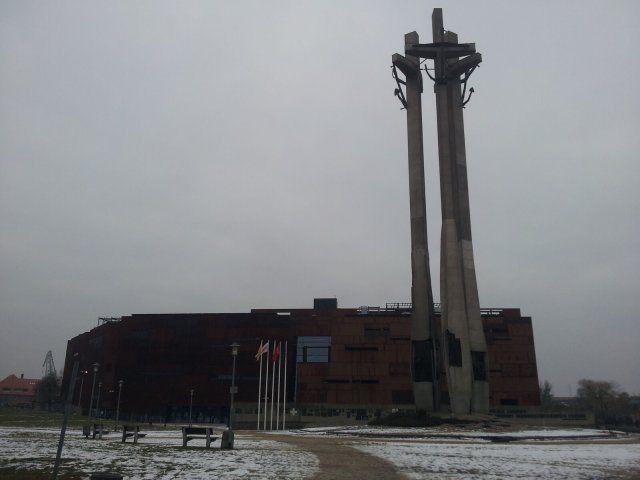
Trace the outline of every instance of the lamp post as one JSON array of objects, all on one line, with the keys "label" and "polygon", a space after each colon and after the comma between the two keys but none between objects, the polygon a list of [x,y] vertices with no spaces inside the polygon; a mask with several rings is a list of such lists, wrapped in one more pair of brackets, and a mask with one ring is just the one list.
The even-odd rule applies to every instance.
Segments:
[{"label": "lamp post", "polygon": [[240,345],[235,342],[230,345],[233,359],[232,370],[232,382],[230,390],[230,402],[229,423],[228,430],[223,433],[221,444],[221,448],[226,449],[233,449],[234,444],[233,421],[235,413],[234,410],[234,396],[237,391],[237,387],[235,385],[235,375],[236,359]]},{"label": "lamp post", "polygon": [[189,425],[191,428],[192,424],[192,409],[193,399],[194,389],[191,389],[190,392],[190,400],[189,419]]},{"label": "lamp post", "polygon": [[82,397],[83,386],[85,375],[89,372],[86,370],[82,370],[81,372],[80,370],[81,376],[81,384],[79,393],[79,397],[78,406],[80,409],[80,415],[82,415],[82,401],[81,403]]},{"label": "lamp post", "polygon": [[100,417],[100,413],[99,406],[100,397],[102,382],[98,382],[98,393],[97,397],[96,406],[97,416]]},{"label": "lamp post", "polygon": [[98,439],[102,439],[103,432],[103,428],[100,417],[101,417],[100,412],[99,405],[100,397],[102,382],[100,382],[102,381],[98,382],[98,393],[96,403],[96,411],[99,421],[98,425],[94,424],[94,439],[95,437],[96,433],[96,429],[97,427],[99,432],[98,435]]},{"label": "lamp post", "polygon": [[119,419],[119,413],[120,405],[121,395],[123,384],[123,380],[119,380],[118,382],[119,388],[117,404],[116,419],[116,430],[118,425]]},{"label": "lamp post", "polygon": [[96,362],[96,363],[93,364],[93,369],[94,373],[92,385],[91,395],[90,402],[89,417],[92,417],[93,407],[93,402],[95,386],[96,376],[100,364]]},{"label": "lamp post", "polygon": [[235,342],[231,345],[233,361],[232,368],[232,383],[230,391],[230,413],[229,430],[233,431],[234,409],[234,396],[236,392],[235,381],[235,375],[236,359],[238,352],[239,344]]}]

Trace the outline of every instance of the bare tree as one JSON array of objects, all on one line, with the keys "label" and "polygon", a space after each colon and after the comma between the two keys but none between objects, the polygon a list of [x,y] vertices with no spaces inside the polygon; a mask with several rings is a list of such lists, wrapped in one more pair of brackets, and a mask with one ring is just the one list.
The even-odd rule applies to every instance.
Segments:
[{"label": "bare tree", "polygon": [[541,406],[544,408],[549,408],[553,406],[553,401],[554,397],[553,392],[553,388],[551,383],[546,379],[540,387],[540,394]]},{"label": "bare tree", "polygon": [[627,423],[631,421],[631,405],[629,395],[625,392],[621,392],[619,387],[615,382],[607,381],[599,381],[587,379],[582,379],[578,383],[577,397],[581,404],[585,407],[594,412],[597,420],[613,424]]}]

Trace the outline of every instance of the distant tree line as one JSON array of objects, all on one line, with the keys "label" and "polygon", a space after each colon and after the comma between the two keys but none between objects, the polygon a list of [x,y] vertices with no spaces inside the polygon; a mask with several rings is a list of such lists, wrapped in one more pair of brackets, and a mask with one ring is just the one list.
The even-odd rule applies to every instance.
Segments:
[{"label": "distant tree line", "polygon": [[630,395],[627,392],[621,391],[620,387],[614,382],[608,381],[600,381],[583,379],[578,382],[577,398],[581,405],[593,411],[597,421],[607,424],[619,425],[624,424],[632,424],[638,421],[634,416],[634,410]]},{"label": "distant tree line", "polygon": [[[614,425],[639,425],[638,412],[639,406],[637,396],[635,400],[627,393],[623,391],[615,382],[583,379],[578,382],[576,397],[576,407],[592,412],[597,422],[601,424]],[[558,402],[553,393],[553,387],[546,379],[540,386],[541,406],[546,409],[555,409],[565,407]]]}]

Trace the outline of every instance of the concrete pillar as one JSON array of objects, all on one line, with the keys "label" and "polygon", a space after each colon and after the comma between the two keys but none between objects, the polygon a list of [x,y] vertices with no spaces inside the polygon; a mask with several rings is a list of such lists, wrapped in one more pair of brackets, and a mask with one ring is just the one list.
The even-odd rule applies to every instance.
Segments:
[{"label": "concrete pillar", "polygon": [[407,111],[411,223],[412,297],[412,368],[415,400],[417,408],[429,411],[438,409],[438,373],[435,334],[427,241],[421,104],[422,82],[419,58],[434,59],[434,88],[436,99],[442,218],[440,279],[441,283],[442,329],[441,352],[449,393],[451,409],[454,414],[485,413],[489,408],[488,367],[486,343],[481,321],[472,245],[461,86],[461,75],[467,77],[481,61],[481,55],[475,52],[475,44],[458,44],[457,34],[444,31],[441,9],[435,8],[432,16],[433,44],[419,44],[417,34],[413,32],[405,36],[405,57],[397,54],[393,56],[393,66],[402,70],[406,78],[406,99],[399,95]]},{"label": "concrete pillar", "polygon": [[445,367],[452,412],[457,415],[475,412],[483,413],[488,412],[489,404],[486,343],[482,326],[474,264],[471,231],[463,116],[460,74],[450,74],[459,58],[445,54],[445,49],[458,42],[456,33],[443,31],[442,9],[434,9],[432,17],[433,41],[441,50],[434,59],[436,81],[434,86],[437,114],[442,220],[441,243],[441,288],[443,360]]},{"label": "concrete pillar", "polygon": [[458,78],[457,85],[453,87],[452,98],[454,107],[454,121],[456,128],[456,161],[458,190],[459,230],[460,239],[459,243],[467,320],[469,350],[471,365],[471,383],[472,387],[471,396],[471,411],[477,413],[489,413],[488,359],[486,341],[482,323],[475,267],[471,231],[470,213],[464,133],[462,101],[460,83]]},{"label": "concrete pillar", "polygon": [[[448,84],[436,83],[434,89],[436,96],[442,219],[440,276],[441,294],[440,298],[443,356],[452,413],[457,414],[468,414],[471,408],[471,378],[469,345],[468,334],[461,252],[459,248],[459,225],[457,211],[457,182],[455,166],[456,146],[454,131],[454,118],[449,99],[453,88]],[[436,65],[435,76],[441,75],[440,67]]]},{"label": "concrete pillar", "polygon": [[[405,57],[395,54],[393,58],[394,65],[405,73],[409,182],[411,239],[412,301],[411,342],[412,348],[412,373],[414,400],[417,409],[429,412],[437,410],[437,400],[435,350],[435,344],[433,336],[433,300],[429,264],[427,236],[424,164],[422,114],[421,96],[423,89],[419,58],[409,55]],[[418,43],[419,39],[416,32],[405,34],[405,46]]]}]

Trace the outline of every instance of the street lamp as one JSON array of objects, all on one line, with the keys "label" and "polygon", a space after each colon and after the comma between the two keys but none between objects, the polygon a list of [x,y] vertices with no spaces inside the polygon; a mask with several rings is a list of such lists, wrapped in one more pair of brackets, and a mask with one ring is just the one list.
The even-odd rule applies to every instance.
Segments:
[{"label": "street lamp", "polygon": [[[98,393],[96,403],[96,410],[99,421],[101,416],[100,413],[99,405],[102,382],[100,382],[102,381],[98,382]],[[102,439],[103,431],[103,427],[101,423],[98,424],[99,432],[99,439]],[[96,427],[94,425],[94,439],[95,437],[96,431]]]},{"label": "street lamp", "polygon": [[235,375],[236,359],[238,352],[239,344],[235,342],[230,345],[232,350],[233,363],[232,370],[232,383],[230,393],[230,413],[229,430],[233,431],[234,407],[234,396],[236,392],[235,381]]},{"label": "street lamp", "polygon": [[234,396],[237,392],[237,388],[235,385],[235,375],[236,359],[240,345],[235,342],[230,345],[233,359],[232,374],[232,382],[230,390],[230,403],[229,422],[228,431],[224,432],[221,444],[221,448],[233,449],[234,444],[233,421],[235,415],[234,408]]},{"label": "street lamp", "polygon": [[100,417],[100,413],[99,406],[100,397],[102,382],[98,382],[98,394],[96,404],[96,409],[98,417]]},{"label": "street lamp", "polygon": [[80,409],[80,415],[82,415],[82,401],[81,403],[82,397],[83,385],[85,376],[88,372],[87,370],[83,370],[79,373],[81,373],[81,384],[79,393],[79,397],[78,406]]},{"label": "street lamp", "polygon": [[189,425],[191,428],[192,424],[192,409],[193,399],[194,389],[191,389],[190,392],[190,400],[189,419]]},{"label": "street lamp", "polygon": [[119,418],[119,413],[120,405],[121,395],[123,384],[124,383],[123,380],[119,380],[118,382],[119,388],[118,399],[117,403],[116,420],[116,427],[117,429]]},{"label": "street lamp", "polygon": [[90,402],[89,417],[92,417],[94,392],[95,387],[96,375],[100,364],[96,362],[96,363],[93,364],[93,369],[94,373],[92,385],[91,395]]}]

